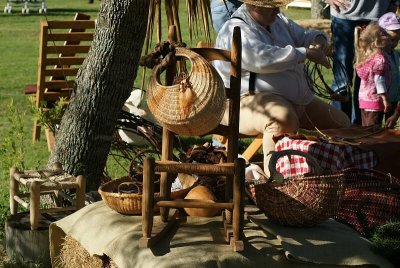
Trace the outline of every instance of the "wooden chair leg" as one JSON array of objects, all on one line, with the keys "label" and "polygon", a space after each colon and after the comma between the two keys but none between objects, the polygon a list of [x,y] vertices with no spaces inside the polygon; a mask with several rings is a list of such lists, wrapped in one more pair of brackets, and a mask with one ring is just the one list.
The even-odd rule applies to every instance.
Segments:
[{"label": "wooden chair leg", "polygon": [[55,143],[55,138],[54,134],[50,129],[46,127],[45,130],[46,137],[48,149],[49,153],[50,152],[53,150]]},{"label": "wooden chair leg", "polygon": [[84,207],[85,205],[85,201],[86,183],[86,179],[83,175],[79,175],[76,179],[77,186],[76,193],[76,210],[78,210]]},{"label": "wooden chair leg", "polygon": [[243,226],[244,216],[244,195],[243,197],[244,190],[245,164],[244,159],[236,159],[235,162],[235,168],[233,186],[233,236],[230,242],[231,246],[234,251],[244,251],[244,245],[242,239]]},{"label": "wooden chair leg", "polygon": [[246,160],[250,161],[255,155],[262,145],[263,139],[263,135],[261,134],[260,133],[246,149],[243,153],[242,155]]},{"label": "wooden chair leg", "polygon": [[31,230],[36,230],[38,227],[39,220],[40,214],[40,183],[36,181],[33,181],[30,187],[30,218]]},{"label": "wooden chair leg", "polygon": [[36,119],[35,121],[34,119],[33,135],[33,141],[36,141],[40,139],[40,135],[41,127]]},{"label": "wooden chair leg", "polygon": [[9,191],[10,195],[9,199],[10,203],[10,209],[11,215],[15,215],[17,214],[18,202],[13,198],[19,194],[19,182],[15,179],[14,178],[14,174],[18,172],[18,169],[14,167],[10,169],[10,175],[9,179],[10,187]]},{"label": "wooden chair leg", "polygon": [[153,225],[153,220],[154,198],[154,190],[155,162],[154,158],[147,158],[144,160],[143,177],[143,195],[142,204],[142,237],[139,241],[139,247],[146,248],[150,247],[151,237]]}]

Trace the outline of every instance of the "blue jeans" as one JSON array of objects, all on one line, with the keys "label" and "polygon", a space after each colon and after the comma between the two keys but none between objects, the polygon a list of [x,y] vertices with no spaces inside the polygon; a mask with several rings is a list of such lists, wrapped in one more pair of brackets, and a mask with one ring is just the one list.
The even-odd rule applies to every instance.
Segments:
[{"label": "blue jeans", "polygon": [[242,3],[237,0],[225,0],[225,4],[223,0],[212,0],[211,5],[211,13],[213,25],[216,33],[218,33],[221,28],[226,21],[230,19],[231,16],[241,4]]},{"label": "blue jeans", "polygon": [[[361,125],[361,112],[359,106],[358,96],[359,94],[360,78],[356,75],[354,76],[354,69],[353,67],[355,54],[354,47],[354,30],[356,26],[364,25],[369,23],[369,21],[354,21],[336,18],[337,17],[332,17],[332,22],[331,27],[333,43],[334,54],[337,60],[344,66],[350,84],[354,80],[353,93],[348,102],[332,101],[332,105],[346,113],[351,119],[351,123]],[[338,64],[333,64],[333,71],[335,79],[332,85],[332,89],[337,92],[342,90],[345,88],[347,81],[341,80],[338,79],[342,70]]]}]

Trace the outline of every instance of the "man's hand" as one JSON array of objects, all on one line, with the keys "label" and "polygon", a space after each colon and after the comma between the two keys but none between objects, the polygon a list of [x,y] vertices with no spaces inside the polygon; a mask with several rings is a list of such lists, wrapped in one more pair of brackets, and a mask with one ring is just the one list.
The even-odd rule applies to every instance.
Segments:
[{"label": "man's hand", "polygon": [[325,3],[329,5],[333,8],[339,13],[340,11],[340,9],[342,9],[344,10],[348,8],[350,4],[348,0],[325,0]]},{"label": "man's hand", "polygon": [[325,53],[320,47],[311,45],[309,48],[306,48],[307,59],[318,64],[320,64],[329,69],[331,66],[327,58]]},{"label": "man's hand", "polygon": [[327,39],[324,35],[320,34],[321,35],[317,35],[311,45],[312,46],[316,48],[320,48],[324,53],[328,53],[327,52],[329,48],[328,40]]}]

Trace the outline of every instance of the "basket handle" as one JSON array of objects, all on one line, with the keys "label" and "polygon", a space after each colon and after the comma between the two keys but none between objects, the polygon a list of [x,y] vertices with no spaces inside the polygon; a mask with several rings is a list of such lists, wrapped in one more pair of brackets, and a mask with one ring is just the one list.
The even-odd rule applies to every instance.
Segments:
[{"label": "basket handle", "polygon": [[[133,193],[137,194],[141,194],[142,191],[141,190],[137,182],[124,182],[119,184],[117,189],[118,193],[126,193],[130,194]],[[134,190],[130,191],[125,190],[121,189],[121,186],[131,186],[131,185],[135,186],[135,187],[137,191],[136,193]]]},{"label": "basket handle", "polygon": [[314,157],[307,153],[301,151],[295,150],[283,150],[281,151],[274,151],[270,152],[271,156],[268,167],[270,172],[270,176],[269,180],[271,180],[275,181],[279,183],[283,182],[284,178],[283,175],[276,170],[276,164],[279,158],[285,156],[298,155],[304,157],[311,162],[315,169],[315,171],[316,175],[320,175],[323,171],[318,162]]}]

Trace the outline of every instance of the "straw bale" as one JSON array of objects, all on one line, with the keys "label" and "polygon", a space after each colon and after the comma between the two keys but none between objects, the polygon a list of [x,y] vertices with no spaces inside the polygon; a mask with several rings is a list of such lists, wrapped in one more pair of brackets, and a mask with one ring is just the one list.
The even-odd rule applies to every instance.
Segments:
[{"label": "straw bale", "polygon": [[93,268],[98,268],[102,267],[111,268],[117,268],[117,266],[107,255],[99,256],[91,256],[87,250],[81,246],[79,242],[70,236],[66,235],[63,242],[61,247],[60,254],[55,261],[55,268],[74,268],[78,267]]}]

